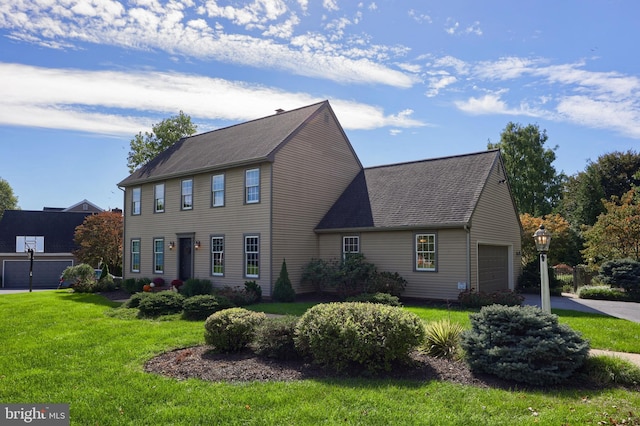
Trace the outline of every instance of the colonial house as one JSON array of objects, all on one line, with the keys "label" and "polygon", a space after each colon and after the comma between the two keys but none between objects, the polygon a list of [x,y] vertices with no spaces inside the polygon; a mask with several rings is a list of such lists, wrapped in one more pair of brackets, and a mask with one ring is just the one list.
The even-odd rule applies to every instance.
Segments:
[{"label": "colonial house", "polygon": [[194,136],[184,138],[118,184],[125,191],[124,278],[161,276],[168,282],[176,278],[207,278],[217,286],[241,286],[246,280],[256,281],[269,298],[284,259],[296,293],[313,291],[301,281],[302,269],[312,258],[339,259],[347,252],[360,252],[381,271],[399,272],[408,282],[404,297],[454,299],[462,289],[471,288],[480,290],[513,289],[520,270],[520,226],[499,150],[364,169],[327,100],[319,103]]},{"label": "colonial house", "polygon": [[[77,248],[74,242],[75,228],[83,223],[88,215],[99,213],[103,210],[86,199],[67,208],[45,207],[42,211],[32,210],[9,210],[5,211],[0,222],[0,274],[1,288],[28,288],[30,269],[32,273],[32,288],[57,288],[62,271],[68,266],[72,266],[77,262],[73,252]],[[32,268],[27,249],[34,249],[34,260]]]}]

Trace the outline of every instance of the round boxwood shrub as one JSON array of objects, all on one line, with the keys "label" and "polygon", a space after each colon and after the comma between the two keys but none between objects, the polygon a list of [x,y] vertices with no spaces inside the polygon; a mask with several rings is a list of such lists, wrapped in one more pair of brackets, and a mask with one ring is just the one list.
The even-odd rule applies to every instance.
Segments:
[{"label": "round boxwood shrub", "polygon": [[215,313],[208,317],[205,323],[205,331],[204,335],[206,343],[213,346],[220,352],[238,352],[252,342],[256,327],[266,319],[266,315],[263,313],[253,312],[243,308],[230,308]]},{"label": "round boxwood shrub", "polygon": [[391,306],[396,306],[400,307],[402,304],[397,296],[392,295],[387,293],[377,292],[379,293],[363,293],[359,295],[352,297],[346,299],[347,302],[361,302],[383,304]]},{"label": "round boxwood shrub", "polygon": [[294,339],[296,326],[298,321],[298,317],[292,316],[284,316],[282,317],[276,317],[268,318],[257,327],[254,340],[251,346],[255,353],[259,355],[280,360],[289,360],[301,358],[296,348]]},{"label": "round boxwood shrub", "polygon": [[173,291],[163,291],[155,293],[149,293],[140,300],[138,307],[142,316],[151,317],[156,317],[162,315],[174,314],[182,311],[183,296]]},{"label": "round boxwood shrub", "polygon": [[123,305],[124,308],[138,308],[141,301],[148,296],[152,294],[153,293],[145,292],[139,292],[141,293],[136,293],[131,295],[130,297]]},{"label": "round boxwood shrub", "polygon": [[197,295],[192,297],[185,299],[183,303],[183,318],[189,320],[204,320],[212,314],[221,310],[230,308],[234,306],[229,300],[221,296],[205,295]]},{"label": "round boxwood shrub", "polygon": [[472,370],[492,374],[502,378],[535,385],[547,385],[560,383],[568,378],[581,367],[589,352],[589,344],[579,334],[564,324],[559,324],[556,315],[546,313],[536,307],[531,306],[519,307],[510,307],[499,305],[484,306],[479,313],[470,315],[471,329],[463,332],[461,336],[461,344],[466,353],[467,360]]},{"label": "round boxwood shrub", "polygon": [[300,319],[296,328],[295,346],[303,355],[311,357],[315,362],[340,372],[349,368],[364,369],[371,373],[383,370],[390,370],[394,361],[408,361],[411,350],[420,344],[424,337],[424,328],[419,316],[396,307],[378,304],[355,302],[320,304],[308,310]]}]

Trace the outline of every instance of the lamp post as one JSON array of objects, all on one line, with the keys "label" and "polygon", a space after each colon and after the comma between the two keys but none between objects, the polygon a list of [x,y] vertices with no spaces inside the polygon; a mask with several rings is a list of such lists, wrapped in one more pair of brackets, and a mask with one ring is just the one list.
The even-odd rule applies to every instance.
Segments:
[{"label": "lamp post", "polygon": [[544,312],[551,313],[549,282],[547,259],[547,255],[551,239],[551,234],[545,229],[544,225],[540,225],[539,229],[535,232],[533,236],[537,250],[540,254],[540,265],[541,287],[541,307]]}]

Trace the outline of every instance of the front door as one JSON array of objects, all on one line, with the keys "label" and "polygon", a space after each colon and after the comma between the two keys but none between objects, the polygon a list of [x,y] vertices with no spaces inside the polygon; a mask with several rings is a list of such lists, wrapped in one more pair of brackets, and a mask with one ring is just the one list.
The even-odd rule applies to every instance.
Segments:
[{"label": "front door", "polygon": [[193,247],[192,238],[188,237],[183,238],[179,238],[179,279],[184,282],[192,277],[192,267],[193,263],[192,250]]}]

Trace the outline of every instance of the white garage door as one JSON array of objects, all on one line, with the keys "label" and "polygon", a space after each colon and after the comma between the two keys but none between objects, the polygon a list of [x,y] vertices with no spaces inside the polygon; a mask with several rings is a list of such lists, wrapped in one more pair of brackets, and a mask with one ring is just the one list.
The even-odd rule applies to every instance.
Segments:
[{"label": "white garage door", "polygon": [[479,245],[478,250],[478,262],[479,284],[479,291],[489,293],[501,290],[505,290],[509,288],[508,246]]},{"label": "white garage door", "polygon": [[[73,263],[71,260],[39,260],[35,259],[33,263],[33,269],[32,288],[53,289],[57,288],[62,271]],[[25,288],[29,288],[29,278],[30,260],[4,260],[4,271],[2,283],[4,288],[12,288],[16,289]]]}]

